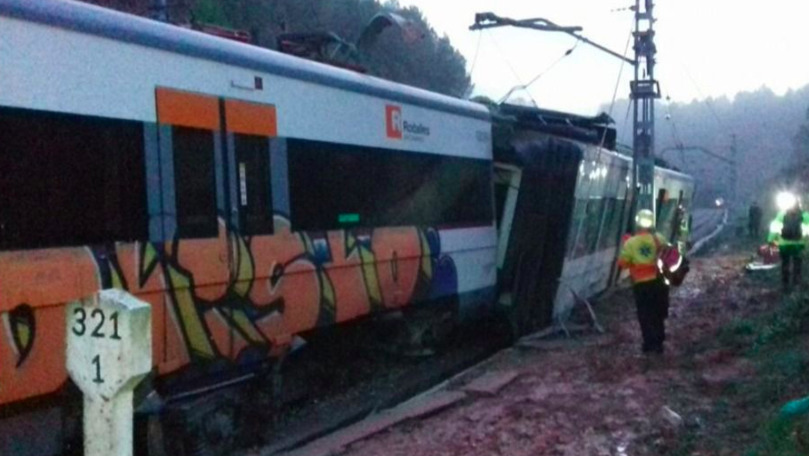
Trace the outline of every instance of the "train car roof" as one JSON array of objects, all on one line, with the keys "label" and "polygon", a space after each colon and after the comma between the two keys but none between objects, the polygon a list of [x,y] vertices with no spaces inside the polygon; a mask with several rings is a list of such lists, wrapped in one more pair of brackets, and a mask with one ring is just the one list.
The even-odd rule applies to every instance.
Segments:
[{"label": "train car roof", "polygon": [[0,0],[0,15],[20,19],[189,56],[223,63],[253,70],[341,89],[444,112],[489,121],[490,114],[487,108],[477,103],[462,100],[409,86],[299,58],[256,46],[229,40],[176,26],[96,6],[69,0]]},{"label": "train car roof", "polygon": [[656,172],[658,172],[676,177],[680,179],[691,181],[693,182],[695,180],[692,176],[679,171],[674,170],[656,165],[655,168]]},{"label": "train car roof", "polygon": [[543,132],[558,136],[576,140],[586,143],[603,147],[610,150],[615,150],[616,138],[615,128],[609,125],[615,122],[607,115],[603,113],[594,117],[587,117],[553,110],[502,103],[496,106],[497,115],[507,122],[512,122],[522,128]]},{"label": "train car roof", "polygon": [[[600,147],[600,153],[616,159],[632,163],[633,158],[631,154],[632,148],[617,142],[615,129],[609,125],[614,122],[608,115],[602,114],[592,117],[581,116],[575,114],[538,108],[505,104],[501,104],[496,107],[495,120],[501,122],[512,125],[524,131],[538,132],[551,137],[564,138],[581,147]],[[654,172],[689,181],[694,181],[693,176],[656,164]]]}]

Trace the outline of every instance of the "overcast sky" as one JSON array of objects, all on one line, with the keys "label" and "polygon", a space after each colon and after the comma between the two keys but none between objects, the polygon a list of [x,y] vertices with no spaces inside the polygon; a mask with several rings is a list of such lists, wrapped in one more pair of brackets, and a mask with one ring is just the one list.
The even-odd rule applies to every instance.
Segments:
[{"label": "overcast sky", "polygon": [[[661,83],[663,95],[671,97],[672,102],[686,102],[711,96],[732,95],[740,91],[754,90],[765,84],[778,94],[809,84],[809,0],[658,0],[655,7],[658,53],[657,78]],[[502,16],[518,19],[542,17],[561,25],[583,26],[582,35],[623,55],[633,22],[632,11],[611,11],[633,5],[635,0],[432,0],[400,0],[401,6],[414,5],[420,8],[439,35],[447,34],[455,47],[464,54],[478,94],[485,94],[497,100],[515,85],[527,82],[548,68],[576,43],[576,39],[564,34],[518,29],[506,27],[474,32],[468,30],[476,12],[490,11]],[[611,102],[621,66],[619,60],[581,42],[572,54],[560,61],[530,87],[530,94],[541,107],[594,115],[600,105]],[[617,98],[627,98],[632,72],[631,66],[624,65]],[[628,57],[634,57],[630,46]],[[514,94],[527,98],[525,93]]]}]

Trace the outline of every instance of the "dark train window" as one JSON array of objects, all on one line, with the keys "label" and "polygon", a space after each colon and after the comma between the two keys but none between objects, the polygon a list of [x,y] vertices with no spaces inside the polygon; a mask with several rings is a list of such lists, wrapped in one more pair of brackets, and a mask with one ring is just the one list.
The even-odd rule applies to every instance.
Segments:
[{"label": "dark train window", "polygon": [[272,233],[273,227],[271,205],[269,157],[269,141],[267,137],[241,134],[235,134],[236,163],[240,213],[240,224],[242,232],[247,235],[266,234]]},{"label": "dark train window", "polygon": [[582,227],[586,212],[588,199],[576,198],[571,220],[570,231],[568,238],[567,252],[569,258],[574,258],[578,256],[577,253],[578,240],[581,235],[582,237],[584,228]]},{"label": "dark train window", "polygon": [[0,108],[0,246],[3,250],[89,245],[118,241],[144,240],[148,238],[148,219],[143,136],[143,127],[140,122],[13,108]]},{"label": "dark train window", "polygon": [[587,206],[585,222],[583,227],[584,233],[583,239],[585,244],[582,247],[582,254],[584,255],[592,253],[596,251],[598,239],[600,233],[605,201],[602,197],[597,199],[590,199]]},{"label": "dark train window", "polygon": [[581,227],[578,234],[577,238],[572,245],[570,256],[576,258],[587,255],[595,251],[597,247],[599,232],[600,232],[602,215],[605,207],[605,200],[601,198],[593,198],[589,199],[578,199],[576,203],[576,208],[574,211],[574,223],[581,223]]},{"label": "dark train window", "polygon": [[416,225],[421,226],[448,227],[491,225],[493,221],[492,166],[490,161],[432,154],[408,152],[290,139],[288,143],[292,227],[296,230],[326,230],[357,226],[367,227]]},{"label": "dark train window", "polygon": [[218,232],[217,225],[214,165],[214,133],[209,130],[174,126],[172,130],[172,139],[174,159],[175,186],[178,237],[187,238],[216,237]]},{"label": "dark train window", "polygon": [[625,199],[608,198],[606,201],[605,216],[601,237],[600,237],[598,250],[608,249],[616,246],[620,243],[619,239],[621,228],[621,223],[624,217],[624,209]]}]

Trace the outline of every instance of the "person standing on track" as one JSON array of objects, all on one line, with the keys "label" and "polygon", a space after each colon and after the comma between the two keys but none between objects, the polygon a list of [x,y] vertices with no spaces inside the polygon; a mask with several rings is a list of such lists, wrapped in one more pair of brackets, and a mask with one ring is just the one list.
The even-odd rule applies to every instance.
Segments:
[{"label": "person standing on track", "polygon": [[762,210],[756,201],[753,201],[749,208],[748,215],[748,231],[750,236],[755,239],[759,238],[759,234],[762,216]]},{"label": "person standing on track", "polygon": [[784,192],[778,195],[777,200],[780,210],[770,225],[768,237],[768,242],[777,246],[781,260],[782,282],[784,292],[791,292],[793,287],[800,286],[802,279],[802,257],[806,242],[806,236],[809,236],[809,214],[802,210],[800,200],[792,194]]},{"label": "person standing on track", "polygon": [[669,300],[669,287],[659,273],[657,262],[659,250],[668,244],[664,237],[654,231],[655,220],[653,212],[647,209],[639,210],[636,219],[637,232],[625,241],[619,255],[618,266],[629,270],[632,282],[637,311],[637,315],[643,339],[642,349],[643,353],[655,353],[660,354],[664,353],[665,330],[665,320],[668,316]]}]

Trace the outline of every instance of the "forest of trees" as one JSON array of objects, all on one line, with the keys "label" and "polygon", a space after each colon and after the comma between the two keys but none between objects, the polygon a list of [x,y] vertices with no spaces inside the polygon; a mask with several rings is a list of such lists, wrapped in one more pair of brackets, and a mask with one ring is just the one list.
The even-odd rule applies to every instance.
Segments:
[{"label": "forest of trees", "polygon": [[[809,85],[800,89],[789,91],[780,96],[765,87],[752,92],[741,92],[731,99],[725,97],[682,103],[660,101],[656,107],[656,150],[658,155],[674,166],[696,177],[701,204],[707,204],[717,197],[727,197],[730,173],[727,165],[700,152],[671,150],[679,145],[704,148],[718,155],[729,157],[733,135],[737,138],[737,157],[739,162],[738,191],[743,204],[761,195],[774,179],[783,180],[798,169],[809,169]],[[627,100],[617,102],[614,111],[621,143],[631,144],[631,114],[625,119]]]},{"label": "forest of trees", "polygon": [[[361,57],[360,63],[372,75],[460,98],[471,92],[471,82],[466,70],[466,61],[445,36],[439,36],[416,7],[402,8],[396,1],[358,0],[166,0],[169,19],[172,23],[183,24],[199,22],[247,31],[258,45],[270,48],[276,48],[276,36],[286,32],[333,32],[349,43],[355,43],[370,20],[380,12],[394,12],[409,21],[407,30],[391,26],[382,32],[376,42]],[[156,0],[84,0],[90,3],[148,17],[153,10]]]}]

